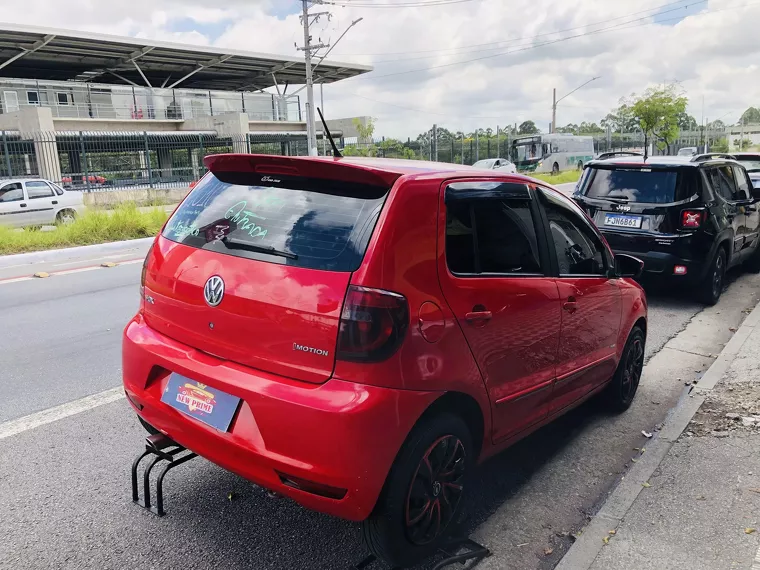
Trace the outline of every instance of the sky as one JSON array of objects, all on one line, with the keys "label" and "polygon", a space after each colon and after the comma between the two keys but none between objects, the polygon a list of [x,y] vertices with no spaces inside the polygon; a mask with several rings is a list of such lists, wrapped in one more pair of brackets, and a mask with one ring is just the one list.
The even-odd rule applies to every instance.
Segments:
[{"label": "sky", "polygon": [[[374,72],[324,87],[324,110],[328,119],[367,115],[376,119],[376,135],[412,139],[434,125],[465,132],[533,120],[542,131],[549,128],[553,87],[559,99],[593,77],[600,78],[559,102],[557,124],[598,122],[625,97],[664,82],[678,81],[689,98],[689,112],[696,118],[735,123],[746,107],[760,105],[760,42],[757,38],[760,15],[760,0],[468,0],[336,0],[311,10],[331,12],[315,24],[312,34],[316,41],[334,43],[354,19],[363,18],[334,48],[328,59],[373,65]],[[6,22],[115,34],[296,56],[303,41],[299,0],[228,0],[216,4],[201,0],[29,0],[5,3],[0,19]],[[438,6],[401,7],[405,4],[432,3]]]}]

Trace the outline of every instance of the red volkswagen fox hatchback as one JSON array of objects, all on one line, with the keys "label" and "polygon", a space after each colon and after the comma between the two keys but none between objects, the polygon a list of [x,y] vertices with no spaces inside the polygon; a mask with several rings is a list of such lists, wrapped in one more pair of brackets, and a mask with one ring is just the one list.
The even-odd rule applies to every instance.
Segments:
[{"label": "red volkswagen fox hatchback", "polygon": [[218,465],[311,508],[362,523],[367,544],[374,553],[393,564],[408,565],[432,553],[446,537],[460,513],[469,476],[475,464],[601,391],[613,409],[624,410],[632,403],[643,367],[647,309],[644,291],[630,278],[641,272],[641,262],[625,255],[615,258],[596,228],[574,203],[543,183],[518,175],[413,161],[221,155],[205,159],[209,172],[172,215],[144,263],[141,309],[124,331],[123,368],[125,392],[143,423]]}]

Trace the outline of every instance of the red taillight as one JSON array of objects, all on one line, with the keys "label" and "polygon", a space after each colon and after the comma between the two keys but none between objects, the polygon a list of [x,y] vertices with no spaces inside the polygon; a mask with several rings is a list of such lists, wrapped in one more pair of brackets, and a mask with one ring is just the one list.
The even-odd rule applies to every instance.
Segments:
[{"label": "red taillight", "polygon": [[390,357],[402,343],[409,323],[409,313],[407,301],[402,295],[386,291],[356,286],[350,286],[347,292],[341,316],[337,347],[337,358],[341,360],[368,362],[378,362]]},{"label": "red taillight", "polygon": [[702,210],[683,210],[681,218],[681,226],[686,229],[695,229],[702,226],[706,217],[706,211]]},{"label": "red taillight", "polygon": [[144,297],[144,289],[148,263],[152,253],[155,244],[152,244],[146,256],[142,266],[140,286],[140,291],[141,301]]}]

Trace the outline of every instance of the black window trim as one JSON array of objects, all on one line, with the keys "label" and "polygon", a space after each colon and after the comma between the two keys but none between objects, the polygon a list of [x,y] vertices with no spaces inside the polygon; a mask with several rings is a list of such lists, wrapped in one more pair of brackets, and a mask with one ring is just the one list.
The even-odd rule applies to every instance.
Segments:
[{"label": "black window trim", "polygon": [[[571,203],[566,206],[583,220],[584,225],[594,234],[603,246],[605,267],[605,274],[561,274],[559,270],[559,264],[555,247],[549,247],[548,251],[552,265],[552,276],[556,278],[579,278],[588,279],[592,278],[597,279],[601,278],[611,280],[614,270],[614,257],[604,245],[605,241],[597,228],[591,223],[578,207]],[[553,192],[539,185],[535,185],[539,195],[540,209],[542,222],[544,226],[543,231],[547,240],[551,234],[551,230],[549,220],[545,208],[549,196],[554,197]],[[574,205],[580,212],[575,210]]]},{"label": "black window trim", "polygon": [[455,278],[471,279],[476,278],[552,278],[553,268],[546,232],[546,227],[541,217],[541,213],[534,195],[534,189],[527,184],[519,184],[507,182],[455,182],[447,185],[444,191],[444,200],[445,204],[458,201],[490,200],[507,201],[511,200],[528,201],[535,231],[541,269],[543,273],[514,273],[480,272],[479,247],[477,237],[477,229],[472,202],[469,206],[473,235],[473,251],[476,273],[453,272],[448,262],[446,243],[446,227],[445,222],[443,227],[444,239],[444,260],[448,273]]}]

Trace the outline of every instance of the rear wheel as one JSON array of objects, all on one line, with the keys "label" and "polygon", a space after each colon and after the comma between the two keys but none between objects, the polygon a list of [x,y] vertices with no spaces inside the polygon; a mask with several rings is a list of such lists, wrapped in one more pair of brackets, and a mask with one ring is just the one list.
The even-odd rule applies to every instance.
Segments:
[{"label": "rear wheel", "polygon": [[559,174],[559,167],[558,163],[555,162],[553,165],[552,170],[552,174],[555,175]]},{"label": "rear wheel", "polygon": [[424,420],[414,428],[404,444],[388,476],[383,490],[372,514],[362,525],[363,536],[367,546],[372,553],[392,566],[408,567],[434,554],[454,529],[461,516],[467,479],[474,463],[474,451],[471,434],[462,418],[449,414],[443,414]]},{"label": "rear wheel", "polygon": [[63,225],[67,225],[74,222],[77,216],[74,210],[67,209],[59,211],[56,217],[56,224]]},{"label": "rear wheel", "polygon": [[626,343],[620,362],[611,382],[606,389],[604,396],[608,407],[614,411],[619,412],[627,410],[633,401],[639,385],[642,372],[645,350],[646,337],[642,329],[636,325],[632,330]]},{"label": "rear wheel", "polygon": [[722,293],[724,282],[726,267],[726,251],[720,246],[703,280],[699,285],[697,289],[697,296],[700,301],[708,305],[715,305],[718,301]]}]

